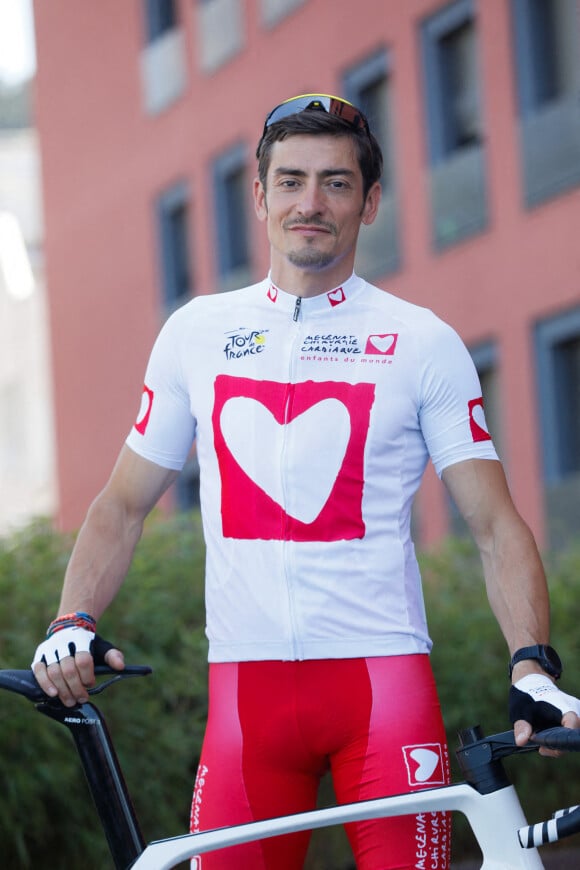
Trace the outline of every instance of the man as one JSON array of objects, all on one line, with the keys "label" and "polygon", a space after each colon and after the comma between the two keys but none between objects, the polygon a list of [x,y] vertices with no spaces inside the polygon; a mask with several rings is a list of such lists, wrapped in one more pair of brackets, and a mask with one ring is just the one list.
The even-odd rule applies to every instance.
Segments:
[{"label": "man", "polygon": [[[271,272],[266,280],[236,293],[198,297],[172,316],[158,337],[147,371],[141,412],[106,487],[91,506],[68,566],[59,613],[32,664],[41,686],[70,705],[85,700],[94,675],[89,651],[97,620],[119,590],[147,514],[178,474],[196,437],[201,473],[201,499],[207,550],[206,587],[210,669],[209,717],[192,803],[192,831],[313,808],[320,776],[330,768],[338,801],[360,800],[448,781],[448,762],[443,725],[428,655],[430,646],[410,528],[411,504],[429,456],[464,515],[480,548],[490,602],[512,655],[512,716],[520,743],[544,720],[579,725],[580,704],[554,687],[560,664],[549,646],[549,605],[544,572],[531,533],[515,509],[486,427],[479,383],[470,358],[455,332],[431,313],[372,286],[352,273],[359,228],[374,221],[380,202],[381,153],[364,117],[351,103],[324,95],[305,95],[287,101],[270,112],[257,151],[259,175],[254,184],[255,213],[266,226],[271,248]],[[350,825],[348,832],[359,869],[416,867],[419,847],[426,866],[448,867],[449,834],[445,815],[427,821],[411,817]],[[300,868],[303,863],[309,835],[296,834],[203,856],[203,868]],[[123,668],[122,652],[112,649],[106,655],[111,667]]]}]

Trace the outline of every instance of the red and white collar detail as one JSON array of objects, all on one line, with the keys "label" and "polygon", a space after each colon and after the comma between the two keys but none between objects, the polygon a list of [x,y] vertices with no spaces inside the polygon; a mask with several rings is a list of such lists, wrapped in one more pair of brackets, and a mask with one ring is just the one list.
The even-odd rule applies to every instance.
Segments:
[{"label": "red and white collar detail", "polygon": [[[317,298],[323,298],[325,295],[329,305],[334,308],[347,300],[347,294],[344,286],[342,285],[326,293]],[[266,295],[269,300],[274,303],[278,302],[280,298],[280,293],[284,293],[275,284],[270,281],[268,287]],[[293,293],[291,298],[296,298]]]},{"label": "red and white collar detail", "polygon": [[331,307],[335,307],[346,301],[346,294],[343,287],[341,286],[327,293],[326,295]]}]

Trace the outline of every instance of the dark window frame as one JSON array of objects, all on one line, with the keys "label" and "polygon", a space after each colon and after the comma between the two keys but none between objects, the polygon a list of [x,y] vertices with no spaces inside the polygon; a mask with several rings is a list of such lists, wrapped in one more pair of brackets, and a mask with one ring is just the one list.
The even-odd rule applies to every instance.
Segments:
[{"label": "dark window frame", "polygon": [[570,474],[577,473],[580,469],[566,470],[567,458],[571,450],[570,440],[576,437],[575,429],[568,426],[568,419],[571,413],[570,409],[568,383],[563,383],[562,359],[559,350],[572,340],[580,340],[580,306],[572,310],[538,322],[535,327],[534,338],[538,391],[538,401],[544,473],[546,483],[557,483],[563,481]]},{"label": "dark window frame", "polygon": [[[248,213],[249,201],[247,194],[247,178],[243,178],[241,192],[231,187],[232,181],[240,172],[246,177],[248,170],[248,149],[244,143],[238,143],[217,157],[213,163],[213,180],[215,212],[217,268],[220,279],[227,281],[228,277],[239,270],[245,270],[251,268],[251,254]],[[236,213],[241,204],[241,214]],[[240,250],[244,256],[239,256]]]},{"label": "dark window frame", "polygon": [[[442,59],[442,43],[458,30],[469,24],[475,24],[474,0],[456,0],[452,4],[437,11],[423,22],[421,30],[421,42],[423,61],[428,134],[429,159],[432,166],[445,161],[456,149],[450,148],[448,142],[450,133],[449,102]],[[478,107],[481,105],[478,91]]]},{"label": "dark window frame", "polygon": [[[525,207],[533,208],[580,185],[580,116],[578,110],[580,98],[580,16],[577,11],[554,0],[512,0],[510,4],[519,127],[522,194]],[[546,18],[546,11],[552,12],[547,20],[541,20],[540,13]]]},{"label": "dark window frame", "polygon": [[[389,94],[389,79],[392,73],[391,58],[390,51],[386,47],[383,46],[345,71],[342,76],[342,84],[344,96],[360,108],[369,117],[369,121],[383,152],[384,166],[381,182],[383,193],[380,210],[374,225],[363,229],[359,242],[359,257],[357,263],[368,278],[373,278],[391,274],[399,269],[401,264],[399,233],[398,206],[396,194],[396,182],[394,162],[394,141]],[[384,118],[377,117],[371,112],[364,98],[364,91],[385,83],[385,92]],[[367,235],[368,242],[364,242]]]},{"label": "dark window frame", "polygon": [[162,296],[164,307],[170,311],[180,306],[193,295],[193,280],[190,214],[191,213],[189,188],[186,182],[178,182],[160,194],[156,201],[157,226],[159,243]]},{"label": "dark window frame", "polygon": [[390,128],[389,107],[388,102],[385,107],[387,142],[384,141],[383,131],[379,129],[380,125],[368,110],[360,96],[367,89],[380,82],[387,80],[392,73],[390,55],[386,48],[382,48],[346,71],[342,78],[344,94],[345,98],[355,104],[367,115],[371,127],[381,147],[385,161],[385,172],[383,178],[383,186],[390,189],[393,184],[392,149],[393,151],[392,132]]},{"label": "dark window frame", "polygon": [[[544,0],[540,3],[536,0],[511,0],[514,48],[519,113],[523,116],[533,113],[547,103],[562,96],[562,91],[558,84],[558,73],[556,56],[558,49],[557,30],[553,16],[549,16],[545,12],[556,9]],[[543,21],[538,17],[543,14]]]},{"label": "dark window frame", "polygon": [[144,12],[145,34],[146,42],[151,43],[163,36],[168,31],[176,28],[179,24],[178,15],[178,7],[177,0],[144,0]]}]

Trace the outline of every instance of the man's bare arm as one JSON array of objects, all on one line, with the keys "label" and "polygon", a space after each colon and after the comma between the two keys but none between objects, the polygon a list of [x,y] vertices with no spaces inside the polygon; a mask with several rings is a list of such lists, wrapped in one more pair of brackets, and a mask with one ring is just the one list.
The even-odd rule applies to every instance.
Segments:
[{"label": "man's bare arm", "polygon": [[[501,463],[490,460],[469,460],[449,467],[443,473],[443,479],[473,535],[481,553],[488,596],[490,604],[504,635],[511,654],[520,647],[548,642],[550,622],[548,590],[543,566],[532,533],[513,505]],[[515,674],[516,678],[539,666],[532,662],[523,662],[516,666],[522,671]]]},{"label": "man's bare arm", "polygon": [[[142,458],[124,445],[107,485],[91,505],[80,531],[67,568],[58,615],[82,611],[98,619],[116,595],[128,570],[136,545],[141,537],[144,519],[177,476],[177,472],[163,468]],[[59,695],[65,704],[87,700],[86,687],[92,685],[94,678],[92,657],[86,653],[77,653],[47,667],[42,663],[37,663],[34,668],[38,682],[47,693]],[[107,655],[107,662],[113,667],[122,668],[124,661],[119,650],[111,650]]]},{"label": "man's bare arm", "polygon": [[[532,533],[514,506],[501,464],[492,460],[468,460],[449,467],[443,473],[443,479],[472,532],[481,554],[488,597],[491,607],[503,633],[511,654],[521,647],[548,643],[550,630],[550,610],[548,589],[543,565]],[[548,677],[536,660],[523,660],[513,667],[512,679],[513,683],[530,674],[538,673]],[[516,740],[522,744],[530,737],[533,728],[526,722],[520,719],[515,725]],[[563,724],[572,727],[580,727],[580,719],[573,711],[564,715]]]}]

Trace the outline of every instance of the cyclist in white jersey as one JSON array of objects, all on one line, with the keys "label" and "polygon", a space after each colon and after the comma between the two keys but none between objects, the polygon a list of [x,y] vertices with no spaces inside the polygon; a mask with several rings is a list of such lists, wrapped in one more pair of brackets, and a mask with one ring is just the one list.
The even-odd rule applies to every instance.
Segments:
[{"label": "cyclist in white jersey", "polygon": [[[255,213],[266,225],[271,248],[271,273],[260,283],[229,294],[199,296],[174,314],[159,334],[147,370],[140,412],[106,487],[91,506],[68,566],[59,612],[32,663],[41,686],[70,705],[85,700],[94,675],[89,651],[97,620],[119,590],[148,512],[179,473],[195,440],[201,471],[201,505],[207,550],[206,597],[210,671],[210,712],[192,803],[192,831],[314,807],[320,776],[330,767],[338,801],[362,799],[448,781],[449,767],[442,720],[429,662],[430,641],[410,528],[411,504],[430,458],[471,528],[481,552],[490,602],[512,655],[511,717],[521,743],[544,718],[578,727],[580,703],[555,687],[562,667],[549,641],[549,603],[544,573],[532,535],[514,507],[485,423],[480,386],[471,359],[456,333],[433,314],[369,284],[352,272],[359,227],[374,221],[380,200],[381,154],[364,116],[347,101],[324,95],[306,95],[284,102],[269,114],[258,149],[259,175],[254,184]],[[448,817],[437,814],[430,819],[381,820],[348,827],[358,868],[449,867]],[[309,837],[297,834],[202,857],[204,868],[297,868],[302,866]],[[124,666],[121,651],[110,649],[106,660],[115,668]]]}]

